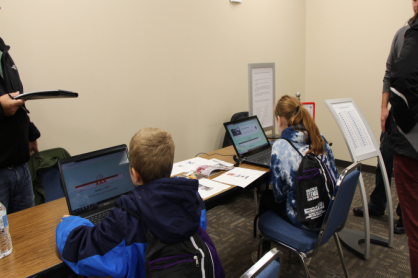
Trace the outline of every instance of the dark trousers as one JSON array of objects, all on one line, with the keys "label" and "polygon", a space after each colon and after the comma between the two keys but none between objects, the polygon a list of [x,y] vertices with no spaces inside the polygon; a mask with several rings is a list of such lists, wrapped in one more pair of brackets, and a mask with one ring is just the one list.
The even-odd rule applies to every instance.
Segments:
[{"label": "dark trousers", "polygon": [[[386,207],[387,201],[385,188],[384,181],[380,167],[379,163],[376,169],[376,179],[375,188],[370,196],[370,201],[368,205],[370,211],[378,215],[380,214],[384,214]],[[387,138],[387,133],[382,132],[380,139],[380,150],[386,169],[387,176],[389,181],[389,185],[390,185],[392,174],[394,155],[389,149],[389,146]],[[402,213],[401,208],[399,202],[396,210],[397,215],[401,217]]]},{"label": "dark trousers", "polygon": [[287,215],[286,206],[286,201],[285,201],[281,203],[276,203],[274,199],[274,195],[272,190],[266,189],[268,190],[263,191],[259,202],[259,211],[258,215],[262,216],[261,215],[269,210],[272,210],[283,219],[288,222],[290,223],[290,221]]},{"label": "dark trousers", "polygon": [[418,169],[418,161],[409,157],[397,154],[394,155],[394,167],[395,181],[398,197],[402,207],[404,225],[406,234],[408,238],[409,254],[410,258],[411,278],[418,278],[418,216],[417,212],[418,196],[418,177],[416,174],[416,169]]},{"label": "dark trousers", "polygon": [[[274,212],[287,222],[291,223],[290,220],[287,215],[286,206],[286,201],[285,201],[281,203],[276,203],[274,199],[274,195],[272,190],[266,189],[266,190],[262,192],[259,203],[259,211],[257,216],[255,217],[254,222],[254,239],[256,236],[256,225],[258,217],[262,215],[264,213],[270,210],[274,211]],[[261,248],[261,252],[260,257],[266,253],[270,250],[271,245],[269,241],[264,241],[264,242]]]}]

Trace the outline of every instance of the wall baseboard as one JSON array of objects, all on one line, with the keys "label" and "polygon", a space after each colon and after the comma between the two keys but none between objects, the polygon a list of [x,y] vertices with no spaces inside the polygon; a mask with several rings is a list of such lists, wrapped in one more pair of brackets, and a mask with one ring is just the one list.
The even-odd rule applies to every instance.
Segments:
[{"label": "wall baseboard", "polygon": [[[368,173],[372,173],[374,174],[376,170],[376,166],[365,165],[363,164],[362,163],[361,170]],[[352,164],[353,162],[343,160],[335,159],[336,166],[340,167],[344,167],[345,168]]]}]

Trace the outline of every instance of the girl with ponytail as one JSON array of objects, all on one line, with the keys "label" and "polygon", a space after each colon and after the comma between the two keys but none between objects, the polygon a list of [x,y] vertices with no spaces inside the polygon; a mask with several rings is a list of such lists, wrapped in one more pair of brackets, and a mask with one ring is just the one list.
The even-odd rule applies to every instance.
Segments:
[{"label": "girl with ponytail", "polygon": [[[282,138],[291,141],[301,154],[312,153],[322,161],[326,166],[334,181],[338,180],[338,175],[333,154],[326,139],[321,135],[317,126],[313,120],[310,114],[303,106],[297,98],[286,95],[281,97],[276,106],[274,111],[277,125],[277,130]],[[272,150],[270,173],[270,183],[272,191],[268,190],[264,191],[261,197],[260,204],[259,215],[268,210],[273,210],[281,217],[295,226],[301,228],[308,229],[299,223],[297,218],[296,197],[296,175],[302,158],[290,144],[285,140],[278,139],[274,144]]]}]

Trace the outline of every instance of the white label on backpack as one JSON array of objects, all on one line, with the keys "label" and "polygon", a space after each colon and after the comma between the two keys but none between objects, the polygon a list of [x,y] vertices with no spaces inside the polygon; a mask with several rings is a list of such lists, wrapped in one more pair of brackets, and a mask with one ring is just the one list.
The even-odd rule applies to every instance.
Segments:
[{"label": "white label on backpack", "polygon": [[306,219],[315,219],[321,216],[325,211],[325,207],[323,202],[319,202],[317,206],[305,209],[304,210],[305,215]]},{"label": "white label on backpack", "polygon": [[310,188],[306,190],[306,193],[307,201],[311,201],[319,198],[318,188],[316,187],[312,187],[314,188]]}]

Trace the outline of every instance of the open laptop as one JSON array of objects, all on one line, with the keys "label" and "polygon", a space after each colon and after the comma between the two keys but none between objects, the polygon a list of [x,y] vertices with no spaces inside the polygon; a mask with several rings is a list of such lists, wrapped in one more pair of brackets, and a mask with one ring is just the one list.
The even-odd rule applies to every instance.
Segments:
[{"label": "open laptop", "polygon": [[235,121],[224,123],[224,127],[231,138],[236,152],[242,162],[264,167],[270,167],[271,151],[271,146],[261,126],[257,116],[253,116]]},{"label": "open laptop", "polygon": [[58,164],[60,176],[70,215],[80,216],[88,219],[95,224],[101,221],[110,211],[114,206],[116,201],[122,194],[126,194],[135,188],[131,180],[126,145],[121,145],[59,160]]}]

